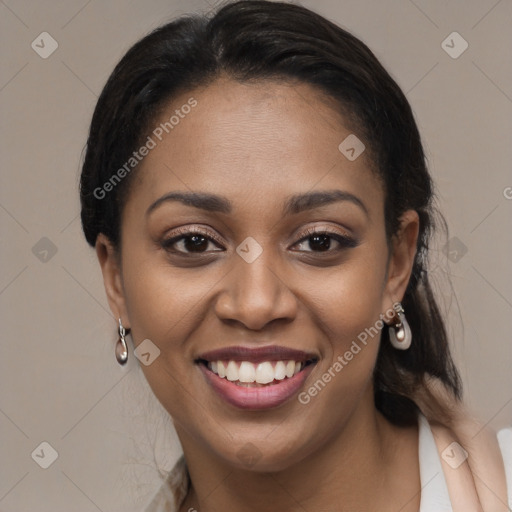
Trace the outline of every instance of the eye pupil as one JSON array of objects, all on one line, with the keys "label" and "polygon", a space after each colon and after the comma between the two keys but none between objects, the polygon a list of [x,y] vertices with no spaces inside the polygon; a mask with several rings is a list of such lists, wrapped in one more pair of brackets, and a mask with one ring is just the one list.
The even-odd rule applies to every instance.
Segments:
[{"label": "eye pupil", "polygon": [[[204,236],[200,235],[193,235],[185,238],[185,240],[184,244],[187,251],[192,251],[199,248],[199,249],[203,248],[206,249],[208,245],[208,241]],[[204,247],[201,246],[204,245]]]},{"label": "eye pupil", "polygon": [[323,251],[328,250],[330,247],[330,237],[329,235],[321,234],[317,234],[310,237],[310,246],[313,250],[316,247],[318,250]]}]

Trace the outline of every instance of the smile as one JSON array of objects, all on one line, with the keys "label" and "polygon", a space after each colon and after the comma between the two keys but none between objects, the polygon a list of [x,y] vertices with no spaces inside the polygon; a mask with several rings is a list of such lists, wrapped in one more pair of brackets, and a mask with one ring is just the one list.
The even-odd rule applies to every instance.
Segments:
[{"label": "smile", "polygon": [[238,408],[247,409],[265,409],[275,407],[285,402],[298,392],[307,377],[318,360],[317,356],[300,351],[287,349],[273,346],[254,349],[239,347],[217,350],[200,356],[195,360],[211,389],[225,401]]}]

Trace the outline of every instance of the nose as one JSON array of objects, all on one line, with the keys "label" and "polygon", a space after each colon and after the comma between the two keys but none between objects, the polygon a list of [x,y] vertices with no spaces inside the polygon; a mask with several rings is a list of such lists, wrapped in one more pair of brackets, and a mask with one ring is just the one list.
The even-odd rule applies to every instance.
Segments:
[{"label": "nose", "polygon": [[298,304],[297,299],[285,282],[284,272],[278,270],[277,265],[272,265],[268,257],[264,256],[266,251],[261,254],[253,263],[248,263],[236,255],[234,263],[235,267],[226,277],[223,283],[225,287],[218,296],[215,305],[215,311],[219,319],[227,322],[243,324],[247,329],[260,330],[270,323],[279,320],[286,322],[293,320],[297,313]]}]

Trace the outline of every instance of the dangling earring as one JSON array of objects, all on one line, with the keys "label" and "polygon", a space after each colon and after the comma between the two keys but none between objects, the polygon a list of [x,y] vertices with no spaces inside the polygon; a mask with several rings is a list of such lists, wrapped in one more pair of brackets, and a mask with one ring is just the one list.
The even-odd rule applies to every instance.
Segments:
[{"label": "dangling earring", "polygon": [[116,358],[118,363],[122,366],[126,364],[128,357],[128,349],[127,344],[125,338],[127,331],[122,325],[121,319],[119,317],[119,326],[118,330],[119,338],[116,344],[115,351]]},{"label": "dangling earring", "polygon": [[397,314],[398,320],[393,324],[389,326],[389,336],[391,345],[395,348],[401,350],[406,350],[410,347],[412,340],[412,334],[404,313],[404,310],[400,302],[396,302],[393,306]]}]

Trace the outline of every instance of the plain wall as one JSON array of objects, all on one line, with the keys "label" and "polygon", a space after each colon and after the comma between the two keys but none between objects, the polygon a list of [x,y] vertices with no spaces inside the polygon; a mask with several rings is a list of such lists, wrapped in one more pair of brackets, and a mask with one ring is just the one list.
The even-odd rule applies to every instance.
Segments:
[{"label": "plain wall", "polygon": [[[120,368],[113,357],[117,326],[108,307],[95,254],[82,237],[79,215],[78,180],[81,155],[95,102],[110,72],[127,49],[150,30],[184,12],[210,9],[208,2],[163,0],[90,2],[84,0],[39,2],[10,0],[0,3],[1,72],[0,83],[1,137],[0,229],[1,234],[0,303],[1,318],[0,393],[0,510],[8,512],[44,511],[139,511],[160,485],[155,463],[169,470],[181,449],[161,406],[152,395],[132,354],[127,368]],[[368,44],[406,93],[416,115],[439,194],[439,204],[448,221],[451,241],[448,251],[441,240],[433,252],[432,272],[448,315],[454,351],[464,382],[466,399],[483,421],[496,429],[512,422],[512,355],[511,351],[512,285],[511,259],[512,237],[512,74],[510,52],[512,45],[512,3],[504,0],[414,1],[309,0],[301,2],[348,29]],[[37,466],[30,454],[45,440],[58,452],[58,458],[47,470]],[[446,53],[440,44],[455,30],[470,44],[456,60]],[[44,60],[30,45],[45,30],[58,42],[58,49]]]}]

